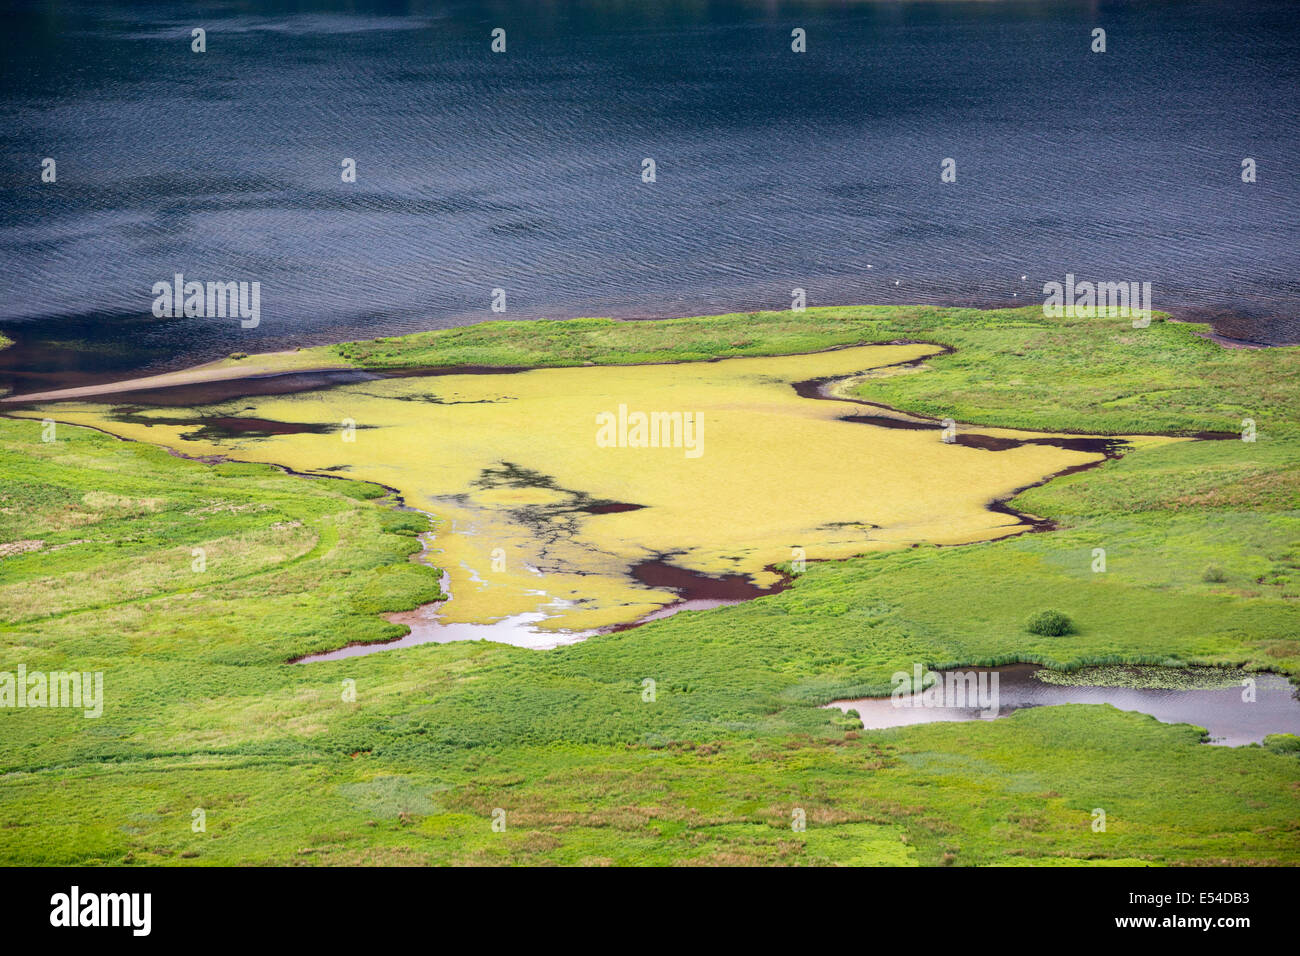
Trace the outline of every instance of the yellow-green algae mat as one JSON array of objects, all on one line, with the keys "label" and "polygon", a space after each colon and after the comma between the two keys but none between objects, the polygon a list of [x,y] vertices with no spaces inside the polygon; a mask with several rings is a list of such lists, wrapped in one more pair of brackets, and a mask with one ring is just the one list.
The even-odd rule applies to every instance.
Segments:
[{"label": "yellow-green algae mat", "polygon": [[[636,564],[667,555],[672,565],[713,576],[742,573],[762,588],[777,582],[771,566],[806,554],[807,560],[836,559],[923,542],[953,544],[992,540],[1024,529],[1014,516],[989,510],[990,503],[1062,470],[1099,461],[1100,454],[1031,443],[996,451],[943,442],[938,431],[895,429],[840,420],[864,406],[799,397],[791,383],[854,374],[922,359],[940,350],[930,345],[881,345],[799,355],[695,363],[546,369],[500,374],[452,374],[383,379],[284,396],[242,398],[203,410],[133,409],[128,421],[117,421],[110,406],[80,403],[49,404],[21,414],[95,426],[124,437],[163,444],[191,456],[221,456],[382,483],[437,519],[429,560],[447,570],[452,598],[436,610],[443,623],[488,623],[527,613],[540,629],[580,631],[634,621],[678,599],[675,591],[644,586],[630,575]],[[658,447],[618,447],[619,406],[624,406],[635,435],[636,412],[691,413],[701,425],[695,450],[661,438]],[[198,439],[196,425],[173,422],[218,413],[329,427],[314,433]],[[1052,435],[979,427],[978,434],[1025,439]],[[635,510],[610,510],[610,503],[642,506]]]}]

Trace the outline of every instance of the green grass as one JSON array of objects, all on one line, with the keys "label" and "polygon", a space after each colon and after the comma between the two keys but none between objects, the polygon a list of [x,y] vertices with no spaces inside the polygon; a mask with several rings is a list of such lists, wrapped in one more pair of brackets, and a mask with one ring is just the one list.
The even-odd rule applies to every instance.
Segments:
[{"label": "green grass", "polygon": [[[1300,672],[1297,349],[1226,351],[1169,322],[1134,331],[1119,320],[1045,320],[1038,309],[991,313],[879,307],[642,323],[500,323],[338,348],[342,357],[369,365],[572,364],[760,354],[911,337],[955,346],[921,372],[868,380],[858,387],[864,399],[982,424],[1113,433],[1238,430],[1244,417],[1256,420],[1259,440],[1137,446],[1119,460],[1027,490],[1014,504],[1058,522],[1058,531],[957,548],[925,547],[809,566],[789,591],[745,605],[691,614],[544,653],[485,643],[438,644],[307,666],[282,663],[299,653],[398,634],[377,612],[411,607],[437,595],[436,573],[410,561],[424,517],[394,510],[382,490],[350,481],[298,478],[263,466],[194,463],[85,429],[59,426],[58,443],[41,443],[39,421],[0,420],[0,543],[30,542],[0,564],[0,668],[103,670],[107,703],[98,721],[55,710],[0,711],[0,861],[8,863],[916,863],[1300,863],[1300,759],[1286,734],[1246,749],[1204,746],[1199,730],[1105,707],[1077,705],[1022,711],[1005,720],[865,732],[818,703],[887,689],[896,669],[1027,660],[1063,667],[1185,662]],[[1070,615],[1076,631],[1055,638],[1027,633],[1027,616],[1048,605]],[[208,549],[207,570],[191,571],[193,547]],[[207,812],[207,832],[191,831],[193,809]],[[1106,810],[1107,831],[1092,832],[1093,809]],[[1093,548],[1106,549],[1106,572],[1093,572]],[[658,682],[655,702],[641,700],[645,677]],[[806,812],[807,831],[791,830],[793,809]],[[491,829],[495,808],[506,810],[506,832]],[[1207,565],[1223,568],[1223,581],[1204,580]]]},{"label": "green grass", "polygon": [[946,309],[934,307],[860,306],[809,309],[804,312],[754,312],[650,322],[626,322],[597,318],[564,321],[498,322],[303,350],[330,364],[344,363],[372,369],[473,366],[568,366],[704,360],[721,357],[795,353],[855,344],[911,340],[948,345],[957,350],[930,363],[945,374],[906,376],[872,382],[860,389],[865,396],[924,413],[974,423],[1107,434],[1240,430],[1242,417],[1254,417],[1262,433],[1275,424],[1294,428],[1295,367],[1296,349],[1228,350],[1198,335],[1206,326],[1168,322],[1159,312],[1148,329],[1132,329],[1127,319],[1098,315],[1046,319],[1039,307],[1005,310]]},{"label": "green grass", "polygon": [[[370,368],[453,367],[467,365],[500,366],[556,366],[628,364],[676,361],[697,361],[723,357],[790,354],[889,339],[890,318],[899,312],[895,307],[867,307],[850,310],[810,310],[804,313],[764,312],[647,322],[621,322],[602,318],[526,322],[499,321],[397,337],[319,347],[304,351],[332,364],[344,363]],[[829,319],[825,322],[814,321],[815,316]]]}]

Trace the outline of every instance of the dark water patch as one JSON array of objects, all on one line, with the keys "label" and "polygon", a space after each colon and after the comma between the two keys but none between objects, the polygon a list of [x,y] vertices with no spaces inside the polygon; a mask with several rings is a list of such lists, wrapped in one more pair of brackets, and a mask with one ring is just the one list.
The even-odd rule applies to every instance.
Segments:
[{"label": "dark water patch", "polygon": [[[1021,524],[1027,533],[1040,533],[1056,530],[1058,526],[1053,520],[1020,512],[1012,507],[1006,502],[1026,489],[1019,489],[1004,500],[996,500],[988,504],[988,510],[1014,519]],[[1068,469],[1052,477],[1062,477],[1067,474],[1087,468],[1092,465],[1083,465],[1072,469]],[[961,545],[938,545],[942,547],[956,547]]]},{"label": "dark water patch", "polygon": [[[965,432],[954,435],[948,443],[990,451],[1005,451],[1029,445],[1044,445],[1071,451],[1102,455],[1108,458],[1117,458],[1127,444],[1124,440],[1107,436],[1087,437],[1045,437],[1021,438]],[[905,418],[882,415],[851,415],[840,417],[839,421],[864,424],[891,429],[941,431],[944,426],[940,421],[910,417]]]},{"label": "dark water patch", "polygon": [[[926,416],[912,416],[899,412],[885,405],[850,396],[831,394],[828,390],[828,386],[852,376],[827,376],[791,383],[794,390],[800,397],[817,400],[838,401],[874,407],[894,412],[904,419],[913,417],[925,422]],[[871,346],[926,345],[938,350],[921,357],[873,367],[871,371],[890,368],[918,368],[930,360],[955,353],[955,347],[919,340],[905,339],[897,339],[881,342],[864,342],[840,348]]]},{"label": "dark water patch", "polygon": [[811,399],[825,399],[829,396],[822,394],[822,388],[832,378],[818,378],[792,383],[792,387],[799,397]]},{"label": "dark water patch", "polygon": [[[602,629],[597,633],[619,633],[686,611],[698,611],[739,604],[782,591],[789,587],[792,581],[791,576],[782,574],[780,580],[770,588],[762,588],[754,584],[749,575],[737,574],[713,576],[674,565],[669,561],[670,555],[663,555],[639,563],[631,569],[632,578],[653,589],[677,591],[679,599],[631,622]],[[767,571],[776,571],[771,566]]]},{"label": "dark water patch", "polygon": [[459,366],[417,366],[402,368],[390,368],[370,369],[371,373],[384,378],[433,377],[455,375],[497,375],[516,374],[534,370],[538,366],[501,366],[479,365],[461,365]]},{"label": "dark water patch", "polygon": [[970,447],[988,451],[1005,451],[1017,448],[1029,443],[1027,440],[1013,438],[965,433],[967,434],[954,435],[949,443],[966,447]]},{"label": "dark water patch", "polygon": [[371,397],[382,398],[387,401],[406,402],[443,406],[507,403],[515,399],[507,397],[467,400],[461,400],[447,399],[435,393],[426,393],[417,395],[372,395]]},{"label": "dark water patch", "polygon": [[188,408],[222,404],[240,398],[294,394],[378,379],[376,374],[359,370],[323,370],[319,371],[288,372],[212,381],[203,381],[77,397],[69,400],[98,404]]},{"label": "dark water patch", "polygon": [[[958,695],[945,689],[935,701],[945,706],[925,706],[921,695],[835,701],[825,706],[857,711],[865,729],[880,729],[934,722],[997,719],[1024,708],[1065,704],[1109,704],[1119,709],[1144,713],[1166,723],[1186,723],[1205,728],[1210,743],[1234,746],[1262,741],[1269,733],[1300,733],[1300,691],[1285,678],[1270,673],[1254,673],[1240,677],[1254,681],[1253,699],[1247,700],[1247,689],[1240,681],[1223,687],[1218,679],[1206,682],[1212,686],[1200,686],[1196,668],[1169,669],[1170,675],[1185,675],[1187,687],[1159,687],[1053,684],[1035,676],[1046,670],[1038,665],[1017,664],[993,668],[974,668],[939,673],[941,683],[950,675],[974,675],[974,683],[957,682]],[[971,692],[981,686],[986,690]]]},{"label": "dark water patch", "polygon": [[[226,416],[180,417],[156,416],[141,414],[138,406],[115,408],[108,418],[116,422],[149,426],[198,426],[180,437],[188,441],[218,441],[231,438],[254,438],[296,434],[328,434],[339,430],[340,426],[330,423],[294,423],[254,417]],[[360,428],[375,426],[356,426]]]},{"label": "dark water patch", "polygon": [[[81,396],[71,396],[66,400],[100,404],[124,404],[166,407],[192,407],[219,404],[241,398],[295,394],[390,378],[431,377],[454,375],[514,374],[530,370],[524,367],[495,367],[474,365],[460,367],[448,366],[374,370],[358,368],[324,369],[268,373],[113,391]],[[32,392],[25,388],[22,393],[4,401],[14,405],[41,404],[61,398],[24,401],[23,396]],[[437,404],[473,404],[442,400],[435,396],[396,396],[397,400],[428,401]],[[79,384],[100,385],[112,384],[114,379],[106,381],[83,382]],[[1,357],[8,350],[0,350]]]},{"label": "dark water patch", "polygon": [[0,350],[0,392],[24,393],[105,384],[164,368],[176,359],[180,346],[171,330],[164,332],[156,321],[142,319],[135,313],[113,315],[97,314],[45,318],[39,321],[17,322],[0,322],[0,332],[12,340],[13,345]]},{"label": "dark water patch", "polygon": [[777,593],[789,586],[788,577],[769,588],[762,588],[754,584],[750,577],[744,574],[733,574],[712,576],[671,564],[666,555],[638,563],[631,570],[632,577],[639,582],[654,589],[676,591],[683,600],[745,601]]},{"label": "dark water patch", "polygon": [[326,434],[337,430],[338,426],[330,424],[300,423],[293,423],[254,417],[222,416],[213,416],[197,419],[202,426],[200,433],[205,437],[269,437],[278,435],[301,434]]},{"label": "dark water patch", "polygon": [[942,427],[929,422],[898,418],[882,415],[850,415],[842,417],[838,420],[845,422],[867,424],[885,428],[909,430],[929,430]]},{"label": "dark water patch", "polygon": [[[1118,458],[1128,444],[1124,439],[1107,436],[1076,436],[1070,435],[1021,438],[1010,436],[998,436],[968,432],[957,432],[948,443],[991,451],[1005,451],[1029,445],[1041,445],[1090,454],[1099,454],[1107,458]],[[860,414],[844,416],[837,420],[894,429],[942,431],[944,426],[941,420],[914,413],[905,413],[890,409],[893,415],[872,415]],[[831,382],[843,379],[821,379],[795,384],[796,394],[813,399],[869,404],[885,410],[889,407],[828,393],[825,387]],[[1204,432],[1190,437],[1240,437],[1232,433],[1216,433]],[[965,426],[994,428],[998,426]]]},{"label": "dark water patch", "polygon": [[953,444],[993,451],[1003,451],[1030,445],[1040,445],[1054,447],[1064,450],[1093,454],[1099,454],[1109,459],[1117,458],[1127,446],[1127,441],[1108,437],[1040,437],[1023,439],[1003,436],[993,436],[970,433],[954,435]]},{"label": "dark water patch", "polygon": [[622,502],[601,502],[581,509],[587,513],[595,515],[602,514],[620,513],[641,510],[647,506],[637,504]]}]

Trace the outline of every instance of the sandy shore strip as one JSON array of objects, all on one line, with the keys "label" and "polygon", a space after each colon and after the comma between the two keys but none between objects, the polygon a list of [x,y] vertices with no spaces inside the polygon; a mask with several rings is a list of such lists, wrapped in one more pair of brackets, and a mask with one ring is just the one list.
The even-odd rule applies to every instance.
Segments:
[{"label": "sandy shore strip", "polygon": [[294,351],[258,353],[245,359],[224,359],[172,372],[100,384],[4,396],[0,403],[26,403],[68,400],[197,384],[262,378],[292,373],[359,371],[354,365],[322,363],[318,354]]}]

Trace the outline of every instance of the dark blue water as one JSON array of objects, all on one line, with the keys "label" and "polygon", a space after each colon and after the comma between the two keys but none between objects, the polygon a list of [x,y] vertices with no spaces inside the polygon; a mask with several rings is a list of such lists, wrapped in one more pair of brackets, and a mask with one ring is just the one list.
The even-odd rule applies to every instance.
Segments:
[{"label": "dark blue water", "polygon": [[[22,344],[7,357],[9,382],[23,386],[181,365],[229,353],[381,335],[490,319],[491,288],[507,289],[506,318],[681,315],[789,306],[792,287],[807,288],[809,305],[901,301],[982,304],[1041,302],[1043,282],[1064,277],[1153,282],[1155,306],[1189,318],[1212,318],[1223,334],[1262,342],[1300,341],[1300,5],[1292,2],[863,2],[835,3],[275,3],[147,4],[6,2],[0,38],[0,324]],[[154,320],[151,286],[180,270],[193,279],[261,281],[262,325],[250,331],[227,319]],[[1093,26],[1108,30],[1106,54],[1088,51]],[[190,29],[207,28],[207,53],[190,52]],[[807,29],[808,53],[791,53],[790,30]],[[1242,157],[1258,161],[1258,183],[1241,183]],[[944,157],[957,159],[958,183],[939,182]],[[494,26],[507,29],[507,53],[488,50]],[[39,182],[45,156],[57,160],[57,184]],[[340,181],[342,158],[357,159],[358,182]],[[656,159],[658,182],[641,183],[642,158]]]}]

